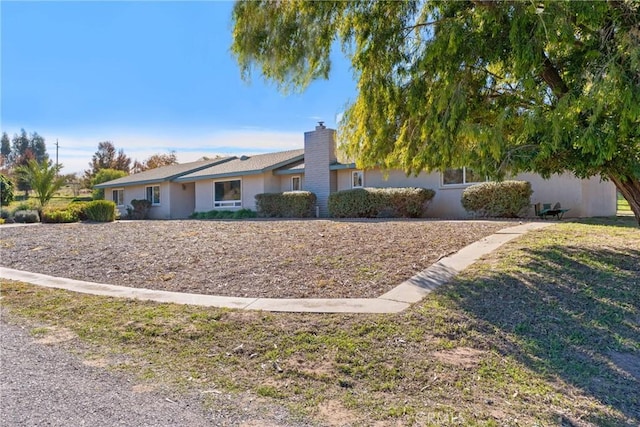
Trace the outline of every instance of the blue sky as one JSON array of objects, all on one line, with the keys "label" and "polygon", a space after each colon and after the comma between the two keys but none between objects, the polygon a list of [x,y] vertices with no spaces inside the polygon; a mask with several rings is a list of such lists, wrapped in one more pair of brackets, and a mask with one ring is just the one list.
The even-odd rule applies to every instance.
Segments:
[{"label": "blue sky", "polygon": [[318,119],[335,128],[337,118],[349,100],[355,98],[355,86],[348,64],[337,50],[330,80],[317,82],[302,94],[284,95],[256,73],[250,84],[242,81],[238,67],[230,51],[232,2],[222,1],[165,2],[161,1],[70,2],[66,1],[18,2],[4,0],[0,2],[1,24],[1,130],[11,137],[23,128],[29,132],[37,132],[45,138],[50,156],[54,159],[56,139],[60,144],[59,158],[65,173],[79,172],[87,168],[99,142],[109,140],[131,157],[142,161],[151,154],[176,150],[180,162],[218,154],[245,154],[302,148],[303,132],[313,129]]}]

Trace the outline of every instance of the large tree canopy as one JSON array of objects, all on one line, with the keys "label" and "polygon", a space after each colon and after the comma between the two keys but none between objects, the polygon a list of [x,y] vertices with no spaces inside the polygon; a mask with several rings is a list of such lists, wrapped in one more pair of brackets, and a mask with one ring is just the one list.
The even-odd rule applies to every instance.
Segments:
[{"label": "large tree canopy", "polygon": [[237,2],[233,12],[233,49],[245,78],[255,67],[285,90],[302,90],[315,79],[329,77],[331,48],[339,44],[351,62],[358,89],[357,97],[346,111],[340,126],[341,138],[360,167],[399,167],[410,173],[468,166],[496,178],[529,170],[546,176],[569,171],[582,178],[597,175],[612,180],[629,202],[640,225],[640,3],[627,0],[598,2],[546,1],[355,1],[351,2],[273,1]]},{"label": "large tree canopy", "polygon": [[125,154],[123,149],[117,150],[111,141],[105,141],[98,144],[98,149],[92,157],[92,160],[89,164],[91,169],[85,170],[84,175],[85,185],[89,186],[93,185],[92,180],[101,169],[111,169],[123,171],[126,175],[130,173],[131,159]]}]

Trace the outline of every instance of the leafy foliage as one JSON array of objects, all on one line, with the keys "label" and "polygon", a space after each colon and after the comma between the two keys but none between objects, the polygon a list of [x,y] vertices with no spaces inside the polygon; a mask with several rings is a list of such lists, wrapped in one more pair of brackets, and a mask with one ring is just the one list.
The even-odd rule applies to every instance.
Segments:
[{"label": "leafy foliage", "polygon": [[117,150],[111,141],[106,141],[98,143],[98,149],[92,157],[92,161],[90,163],[90,169],[85,171],[84,178],[87,185],[93,185],[91,183],[100,170],[107,169],[119,170],[125,172],[125,175],[130,172],[131,160],[124,152],[123,149]]},{"label": "leafy foliage", "polygon": [[290,192],[257,194],[255,197],[258,216],[265,217],[304,218],[313,217],[315,214],[316,194],[306,191],[292,191]]},{"label": "leafy foliage", "polygon": [[530,183],[525,181],[505,181],[503,182],[489,182],[473,185],[465,189],[462,194],[461,202],[463,207],[469,212],[473,212],[475,215],[485,217],[505,217],[510,218],[524,216],[531,205],[530,198],[533,192]]},{"label": "leafy foliage", "polygon": [[[98,170],[96,174],[91,179],[90,183],[91,187],[106,182],[123,177],[128,176],[128,173],[122,170],[106,168]],[[100,199],[104,199],[104,189],[100,188],[94,188],[92,192],[92,197],[96,200]]]},{"label": "leafy foliage", "polygon": [[135,161],[132,169],[132,173],[137,173],[151,169],[154,169],[160,167],[178,164],[177,160],[176,151],[171,151],[167,154],[152,154],[149,158],[142,162]]},{"label": "leafy foliage", "polygon": [[44,208],[58,190],[63,187],[65,182],[64,177],[57,176],[63,165],[53,165],[51,161],[43,161],[40,163],[33,159],[28,161],[26,165],[18,167],[16,170],[18,174],[35,192],[41,208]]},{"label": "leafy foliage", "polygon": [[151,201],[144,199],[134,199],[130,201],[132,206],[127,208],[127,215],[128,219],[139,220],[147,219],[148,213],[152,205]]},{"label": "leafy foliage", "polygon": [[233,49],[245,78],[257,66],[264,77],[277,83],[284,90],[305,88],[315,79],[328,77],[331,64],[331,49],[338,39],[351,62],[359,94],[346,111],[340,128],[349,154],[357,159],[358,167],[402,168],[409,173],[467,166],[484,175],[498,178],[527,170],[547,177],[567,170],[582,178],[599,174],[614,183],[630,204],[640,224],[640,3],[628,1],[594,2],[509,2],[487,1],[315,2],[305,1],[277,2],[265,1],[237,2],[233,12]]},{"label": "leafy foliage", "polygon": [[87,203],[84,209],[86,215],[88,220],[99,222],[110,222],[115,221],[116,217],[116,206],[114,202],[105,200],[96,200]]},{"label": "leafy foliage", "polygon": [[5,205],[5,206],[9,204],[13,201],[14,197],[13,184],[11,180],[6,176],[0,173],[0,205]]},{"label": "leafy foliage", "polygon": [[192,219],[246,219],[257,218],[257,213],[249,209],[241,209],[236,211],[224,210],[213,210],[206,212],[195,212],[189,217]]},{"label": "leafy foliage", "polygon": [[65,208],[61,209],[46,209],[42,212],[41,221],[44,223],[69,223],[78,222],[79,218],[77,210],[70,208]]},{"label": "leafy foliage", "polygon": [[414,218],[424,216],[427,206],[435,195],[434,190],[422,188],[357,188],[359,189],[346,190],[333,193],[329,196],[328,205],[329,212],[332,217],[343,218],[377,218],[403,217]]},{"label": "leafy foliage", "polygon": [[8,165],[9,161],[9,157],[11,153],[11,144],[8,136],[6,132],[3,132],[0,141],[0,167]]}]

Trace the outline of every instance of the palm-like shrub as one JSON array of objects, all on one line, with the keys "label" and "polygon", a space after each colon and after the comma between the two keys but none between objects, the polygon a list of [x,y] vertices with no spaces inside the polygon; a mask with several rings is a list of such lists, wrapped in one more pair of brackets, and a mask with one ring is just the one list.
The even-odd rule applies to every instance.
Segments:
[{"label": "palm-like shrub", "polygon": [[35,193],[41,208],[44,208],[54,195],[65,183],[64,177],[58,175],[62,165],[55,165],[50,161],[44,161],[40,163],[32,159],[28,163],[17,168],[16,171],[23,181],[29,184]]}]

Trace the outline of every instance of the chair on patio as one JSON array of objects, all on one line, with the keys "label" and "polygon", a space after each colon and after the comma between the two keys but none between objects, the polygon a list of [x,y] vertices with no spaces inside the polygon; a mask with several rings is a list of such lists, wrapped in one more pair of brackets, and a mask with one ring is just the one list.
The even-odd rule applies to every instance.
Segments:
[{"label": "chair on patio", "polygon": [[549,216],[554,216],[559,220],[561,220],[566,212],[567,212],[571,209],[562,209],[560,202],[557,202],[552,208],[550,203],[546,203],[542,204],[537,202],[534,206],[536,216],[541,217],[539,218],[545,219]]}]

